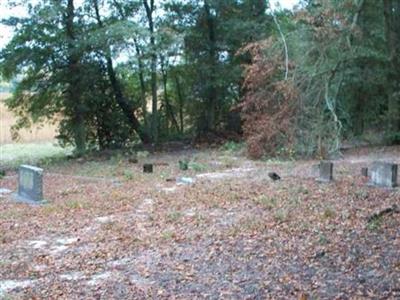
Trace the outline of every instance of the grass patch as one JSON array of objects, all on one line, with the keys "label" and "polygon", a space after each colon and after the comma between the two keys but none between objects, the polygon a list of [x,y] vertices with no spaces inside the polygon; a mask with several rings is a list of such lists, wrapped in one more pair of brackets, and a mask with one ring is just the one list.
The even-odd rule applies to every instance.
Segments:
[{"label": "grass patch", "polygon": [[224,167],[229,168],[238,167],[239,165],[237,159],[235,159],[235,157],[229,155],[225,155],[220,157],[221,162]]},{"label": "grass patch", "polygon": [[199,172],[204,171],[207,169],[205,165],[197,162],[190,162],[188,165],[189,169],[191,169],[195,171],[195,172]]},{"label": "grass patch", "polygon": [[228,198],[227,199],[230,203],[234,203],[240,201],[242,199],[243,195],[238,192],[232,192],[228,194]]},{"label": "grass patch", "polygon": [[361,190],[356,190],[354,193],[354,198],[358,200],[367,200],[369,197],[369,192],[367,190],[363,189]]},{"label": "grass patch", "polygon": [[170,231],[164,231],[162,234],[162,238],[165,240],[171,240],[175,238],[176,236],[176,234],[174,232]]},{"label": "grass patch", "polygon": [[228,141],[230,142],[227,142],[220,147],[220,150],[223,151],[227,152],[232,153],[238,152],[244,149],[245,145],[244,143],[237,143],[232,141]]},{"label": "grass patch", "polygon": [[334,218],[336,215],[336,211],[331,207],[327,207],[324,209],[323,216],[326,219]]},{"label": "grass patch", "polygon": [[119,164],[113,164],[110,159],[110,161],[104,162],[98,162],[94,161],[86,162],[79,167],[75,172],[75,175],[93,177],[111,177],[121,175],[124,175],[123,172],[120,174],[118,172],[119,168]]},{"label": "grass patch", "polygon": [[25,214],[22,210],[15,208],[11,208],[7,210],[0,213],[0,220],[10,220],[8,219],[14,220],[18,219],[25,215]]},{"label": "grass patch", "polygon": [[83,209],[88,207],[88,204],[78,200],[69,200],[71,201],[67,201],[65,204],[68,209],[76,210],[79,209]]},{"label": "grass patch", "polygon": [[367,223],[367,229],[371,231],[375,231],[379,230],[382,224],[383,219],[382,217],[378,217],[373,219]]},{"label": "grass patch", "polygon": [[318,243],[321,245],[325,245],[329,243],[329,239],[328,238],[325,234],[321,233],[318,236]]},{"label": "grass patch", "polygon": [[298,186],[296,193],[300,194],[307,195],[309,194],[309,190],[305,187],[304,186],[300,186],[299,188]]},{"label": "grass patch", "polygon": [[170,222],[176,222],[182,217],[182,213],[178,211],[173,211],[169,213],[168,212],[167,219]]},{"label": "grass patch", "polygon": [[150,153],[147,151],[139,151],[135,154],[137,155],[137,159],[144,159],[149,157]]},{"label": "grass patch", "polygon": [[51,215],[55,214],[60,213],[64,210],[63,209],[61,206],[54,204],[47,204],[42,207],[42,211],[43,215]]},{"label": "grass patch", "polygon": [[125,179],[128,180],[132,180],[134,177],[134,172],[131,170],[124,170],[123,174]]},{"label": "grass patch", "polygon": [[275,222],[279,223],[283,223],[289,221],[289,214],[288,210],[282,208],[280,209],[279,209],[275,212],[274,217]]},{"label": "grass patch", "polygon": [[16,167],[21,164],[39,164],[39,163],[47,165],[58,159],[64,159],[67,155],[72,154],[72,148],[63,148],[59,146],[49,142],[47,143],[16,144],[8,144],[0,146],[0,164],[9,167]]},{"label": "grass patch", "polygon": [[277,206],[277,202],[276,198],[272,197],[268,197],[264,195],[262,195],[255,199],[255,202],[260,205],[269,210],[274,208]]}]

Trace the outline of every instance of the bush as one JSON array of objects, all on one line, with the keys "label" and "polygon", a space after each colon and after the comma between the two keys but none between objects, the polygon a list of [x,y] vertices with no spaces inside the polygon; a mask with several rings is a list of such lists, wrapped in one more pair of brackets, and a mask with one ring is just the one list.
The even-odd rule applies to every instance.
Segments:
[{"label": "bush", "polygon": [[243,100],[238,107],[240,109],[243,122],[243,130],[247,145],[248,155],[252,158],[258,159],[265,155],[269,155],[276,156],[276,149],[290,148],[293,141],[294,131],[292,130],[294,122],[297,94],[296,88],[291,80],[283,80],[279,79],[279,74],[282,74],[282,58],[277,54],[269,53],[265,55],[264,50],[272,46],[274,40],[270,39],[266,41],[251,44],[242,49],[243,52],[248,52],[252,58],[252,64],[248,65],[245,70],[245,79],[243,87],[245,91]]}]

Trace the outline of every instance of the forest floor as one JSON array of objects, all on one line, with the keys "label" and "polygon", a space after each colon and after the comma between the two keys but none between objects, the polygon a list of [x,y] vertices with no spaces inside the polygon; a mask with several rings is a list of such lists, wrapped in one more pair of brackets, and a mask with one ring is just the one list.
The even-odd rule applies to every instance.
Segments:
[{"label": "forest floor", "polygon": [[[400,189],[371,188],[360,174],[360,169],[376,159],[400,162],[400,148],[381,149],[369,149],[346,154],[344,158],[335,161],[335,182],[327,184],[316,182],[318,161],[251,161],[236,153],[218,150],[190,150],[139,156],[139,163],[130,163],[126,157],[118,156],[107,159],[99,156],[90,160],[71,160],[47,166],[44,175],[44,194],[49,203],[40,207],[14,203],[9,193],[0,195],[0,299],[201,299],[398,299],[400,295],[400,214],[387,214],[368,222],[370,216],[396,204],[400,206]],[[17,176],[12,171],[0,181],[0,188],[16,190]],[[145,175],[142,171],[142,163],[155,162],[154,173]],[[189,159],[189,170],[183,171],[178,168],[178,160]],[[272,170],[281,175],[282,180],[272,181],[267,175]]]}]

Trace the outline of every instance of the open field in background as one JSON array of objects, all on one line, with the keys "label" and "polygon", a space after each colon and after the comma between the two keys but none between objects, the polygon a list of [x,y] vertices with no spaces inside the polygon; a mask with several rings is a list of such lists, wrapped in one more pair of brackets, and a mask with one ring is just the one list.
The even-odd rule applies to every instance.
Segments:
[{"label": "open field in background", "polygon": [[[39,142],[50,141],[54,140],[56,133],[57,126],[48,124],[41,126],[34,126],[30,129],[20,130],[20,139],[18,142],[22,143],[33,142]],[[13,113],[8,110],[4,103],[4,101],[10,94],[0,93],[0,145],[9,144],[14,142],[11,137],[10,128],[15,124],[16,118]]]},{"label": "open field in background", "polygon": [[19,143],[0,145],[0,166],[4,166],[10,168],[16,167],[21,164],[35,164],[46,159],[55,158],[60,158],[72,153],[72,148],[62,148],[54,143],[50,142],[42,142],[40,143]]}]

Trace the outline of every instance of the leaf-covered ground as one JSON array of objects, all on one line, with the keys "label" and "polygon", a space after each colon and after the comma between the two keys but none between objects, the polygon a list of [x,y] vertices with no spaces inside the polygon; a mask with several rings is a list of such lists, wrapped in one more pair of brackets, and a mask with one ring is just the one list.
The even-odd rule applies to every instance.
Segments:
[{"label": "leaf-covered ground", "polygon": [[[368,217],[396,204],[400,206],[400,190],[371,187],[360,174],[360,167],[369,165],[371,158],[395,160],[399,163],[398,148],[390,151],[352,154],[335,162],[335,183],[325,184],[316,182],[316,161],[283,162],[255,162],[229,153],[217,151],[190,151],[139,157],[139,164],[130,163],[127,157],[119,156],[106,160],[69,161],[46,168],[44,179],[45,198],[50,202],[43,206],[30,206],[14,203],[8,194],[0,197],[0,298],[13,299],[196,299],[200,298],[213,299],[395,299],[400,297],[400,214],[387,214],[368,223]],[[0,188],[16,189],[17,177],[12,173],[0,180]],[[155,162],[154,174],[142,174],[142,164],[146,162]],[[188,172],[179,170],[178,160],[190,159]],[[269,171],[277,171],[283,180],[273,182],[267,175]]]}]

